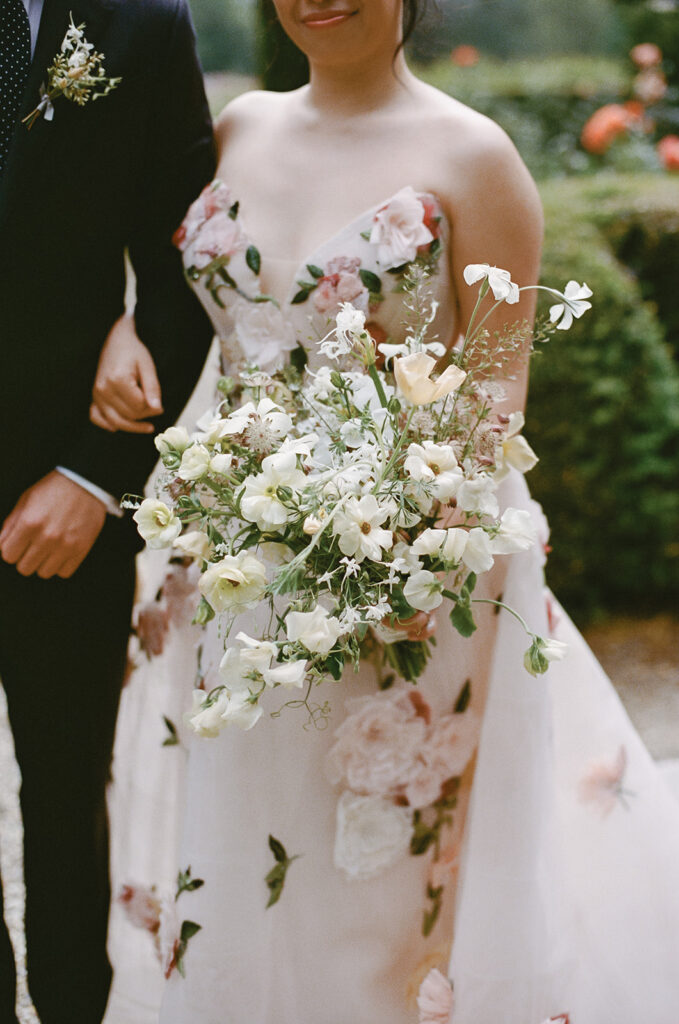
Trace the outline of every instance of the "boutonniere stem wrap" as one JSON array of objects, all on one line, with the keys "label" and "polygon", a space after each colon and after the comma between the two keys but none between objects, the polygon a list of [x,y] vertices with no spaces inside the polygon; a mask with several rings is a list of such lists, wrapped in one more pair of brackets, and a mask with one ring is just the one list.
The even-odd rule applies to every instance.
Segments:
[{"label": "boutonniere stem wrap", "polygon": [[36,107],[23,121],[30,130],[37,119],[42,115],[48,120],[52,120],[54,113],[53,102],[61,96],[83,107],[90,100],[95,100],[108,94],[120,83],[121,78],[110,78],[105,75],[103,63],[104,55],[95,51],[93,45],[88,42],[84,34],[85,24],[75,26],[71,12],[69,27],[62,42],[60,50],[47,72],[47,86],[41,85],[41,99]]}]

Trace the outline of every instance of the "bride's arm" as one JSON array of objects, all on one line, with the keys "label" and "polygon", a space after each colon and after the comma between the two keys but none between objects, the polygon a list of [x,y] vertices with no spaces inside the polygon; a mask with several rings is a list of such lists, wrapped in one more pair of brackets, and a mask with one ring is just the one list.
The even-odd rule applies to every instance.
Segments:
[{"label": "bride's arm", "polygon": [[[478,285],[468,287],[463,277],[464,268],[470,264],[486,263],[510,271],[512,280],[522,287],[538,283],[543,229],[542,209],[536,186],[511,141],[498,126],[483,119],[480,131],[476,131],[462,154],[456,149],[455,181],[462,183],[456,194],[452,214],[451,270],[458,300],[460,330],[466,332],[478,295]],[[528,383],[528,352],[524,349],[505,370],[502,377],[507,397],[501,404],[502,411],[509,412],[524,408]],[[514,305],[503,303],[484,325],[492,338],[496,332],[501,336],[506,326],[525,321],[531,326],[535,317],[536,292],[523,293],[520,302]],[[482,316],[492,305],[487,297],[482,310]]]},{"label": "bride's arm", "polygon": [[157,416],[163,412],[161,390],[153,359],[149,351],[137,336],[133,316],[126,314],[113,325],[101,352],[92,393],[92,403],[90,409],[90,420],[97,426],[110,431],[120,430],[133,433],[152,433],[156,427],[147,418]]}]

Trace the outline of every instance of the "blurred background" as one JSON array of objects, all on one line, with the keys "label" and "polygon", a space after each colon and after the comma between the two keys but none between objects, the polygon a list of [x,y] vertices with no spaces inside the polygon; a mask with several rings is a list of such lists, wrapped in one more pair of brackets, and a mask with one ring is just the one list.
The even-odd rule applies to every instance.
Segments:
[{"label": "blurred background", "polygon": [[[594,309],[569,332],[554,337],[533,360],[526,432],[542,459],[530,476],[531,491],[544,507],[552,527],[548,581],[611,673],[656,757],[679,753],[679,672],[676,655],[679,639],[679,79],[679,0],[431,0],[408,49],[411,65],[423,79],[498,121],[510,135],[539,184],[546,212],[545,281],[585,280],[595,292]],[[190,0],[213,113],[243,90],[262,86],[283,91],[306,81],[306,61],[278,30],[271,0]]]}]

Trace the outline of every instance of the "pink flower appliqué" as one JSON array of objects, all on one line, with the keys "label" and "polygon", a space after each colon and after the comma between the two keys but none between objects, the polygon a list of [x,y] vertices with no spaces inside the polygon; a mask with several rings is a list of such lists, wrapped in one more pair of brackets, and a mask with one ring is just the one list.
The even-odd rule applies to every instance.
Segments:
[{"label": "pink flower appliqu\u00e9", "polygon": [[419,1024],[450,1024],[454,1001],[452,986],[439,970],[434,968],[426,976],[420,988],[417,1000],[419,1015]]},{"label": "pink flower appliqu\u00e9", "polygon": [[247,247],[247,240],[238,221],[232,219],[226,211],[219,210],[202,226],[195,236],[193,247],[193,264],[200,270],[218,257],[232,257],[236,252],[241,251]]},{"label": "pink flower appliqu\u00e9", "polygon": [[376,245],[380,264],[387,269],[400,266],[415,260],[419,248],[434,241],[434,233],[425,225],[426,210],[423,203],[410,185],[401,190],[384,206],[375,215],[369,243]]},{"label": "pink flower appliqu\u00e9", "polygon": [[614,809],[617,803],[621,803],[628,810],[628,804],[626,798],[635,795],[630,791],[625,789],[623,785],[627,767],[627,753],[623,744],[612,761],[600,760],[592,763],[587,773],[581,781],[579,790],[580,798],[583,802],[591,803],[598,807],[603,818],[607,817]]},{"label": "pink flower appliqu\u00e9", "polygon": [[191,205],[182,223],[173,236],[173,244],[183,252],[192,242],[205,223],[210,220],[219,210],[227,214],[233,205],[233,198],[230,190],[223,182],[216,180],[206,186],[195,201]]},{"label": "pink flower appliqu\u00e9", "polygon": [[160,925],[161,903],[156,894],[154,889],[149,887],[130,885],[123,885],[116,900],[122,907],[126,916],[132,925],[155,935],[159,932]]},{"label": "pink flower appliqu\u00e9", "polygon": [[478,741],[479,721],[475,713],[467,709],[466,713],[446,715],[437,720],[431,729],[418,759],[418,763],[405,788],[404,794],[410,806],[419,809],[428,806],[440,799],[443,785],[449,779],[461,776],[474,753]]},{"label": "pink flower appliqu\u00e9", "polygon": [[564,1014],[561,1014],[550,1018],[544,1021],[543,1024],[570,1024],[570,1017],[568,1013]]},{"label": "pink flower appliqu\u00e9", "polygon": [[360,258],[336,257],[328,262],[324,276],[319,279],[318,284],[313,294],[314,306],[319,313],[326,314],[337,310],[342,302],[350,302],[359,309],[367,313],[369,302],[369,295],[368,290],[363,284],[358,272],[361,263]]}]

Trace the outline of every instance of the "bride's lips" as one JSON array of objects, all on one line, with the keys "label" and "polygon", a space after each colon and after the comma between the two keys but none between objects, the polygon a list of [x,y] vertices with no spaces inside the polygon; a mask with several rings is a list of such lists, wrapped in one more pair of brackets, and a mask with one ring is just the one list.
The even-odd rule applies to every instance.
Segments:
[{"label": "bride's lips", "polygon": [[309,28],[318,29],[331,27],[342,23],[350,19],[357,12],[353,11],[327,10],[312,13],[302,19],[304,25]]}]

